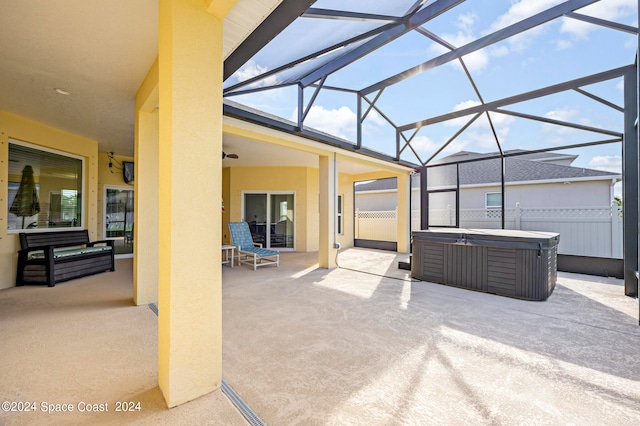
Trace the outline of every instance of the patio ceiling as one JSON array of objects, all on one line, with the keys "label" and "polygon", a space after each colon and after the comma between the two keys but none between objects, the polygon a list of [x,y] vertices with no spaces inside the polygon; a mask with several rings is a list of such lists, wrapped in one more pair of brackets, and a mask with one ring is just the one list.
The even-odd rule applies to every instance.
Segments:
[{"label": "patio ceiling", "polygon": [[271,145],[232,135],[225,135],[224,144],[224,149],[226,154],[236,154],[238,158],[228,158],[223,159],[223,167],[250,167],[254,166],[269,167],[288,165],[293,165],[309,167],[318,167],[318,157],[315,155],[282,147]]},{"label": "patio ceiling", "polygon": [[[158,54],[158,0],[30,0],[24,1],[0,0],[0,109],[70,132],[98,141],[100,153],[112,151],[122,155],[133,156],[135,94]],[[235,7],[225,19],[224,50],[227,56],[280,4],[282,0],[238,0]],[[69,95],[57,94],[55,88],[65,90]]]}]

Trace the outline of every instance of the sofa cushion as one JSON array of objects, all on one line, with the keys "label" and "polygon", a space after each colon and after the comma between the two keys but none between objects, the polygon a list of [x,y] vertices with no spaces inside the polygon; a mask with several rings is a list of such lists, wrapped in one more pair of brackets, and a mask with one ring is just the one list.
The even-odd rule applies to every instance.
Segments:
[{"label": "sofa cushion", "polygon": [[[54,259],[59,258],[81,254],[95,252],[99,252],[109,250],[111,250],[111,246],[93,246],[95,247],[73,248],[54,248]],[[41,250],[29,252],[29,260],[38,259],[44,259],[44,252]]]}]

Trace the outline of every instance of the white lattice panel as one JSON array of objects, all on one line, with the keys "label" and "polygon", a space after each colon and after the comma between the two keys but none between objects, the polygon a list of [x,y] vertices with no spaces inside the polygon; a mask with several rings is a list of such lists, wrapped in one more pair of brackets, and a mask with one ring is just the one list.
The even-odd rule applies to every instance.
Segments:
[{"label": "white lattice panel", "polygon": [[361,219],[396,219],[396,210],[390,211],[358,211],[358,217]]},{"label": "white lattice panel", "polygon": [[[588,256],[622,258],[622,222],[616,205],[614,209],[610,207],[599,207],[556,209],[505,209],[505,228],[538,231],[556,232],[560,234],[559,254],[566,254]],[[358,212],[356,219],[356,238],[386,241],[397,241],[397,228],[396,211]],[[460,210],[460,224],[462,228],[498,229],[502,227],[501,210],[474,209],[476,210]],[[429,222],[431,226],[455,226],[455,209],[443,209],[429,211]],[[411,230],[420,229],[420,210],[413,210],[411,214]]]},{"label": "white lattice panel", "polygon": [[599,218],[609,220],[612,213],[611,207],[601,208],[588,208],[547,209],[521,209],[521,218],[557,218],[570,219]]}]

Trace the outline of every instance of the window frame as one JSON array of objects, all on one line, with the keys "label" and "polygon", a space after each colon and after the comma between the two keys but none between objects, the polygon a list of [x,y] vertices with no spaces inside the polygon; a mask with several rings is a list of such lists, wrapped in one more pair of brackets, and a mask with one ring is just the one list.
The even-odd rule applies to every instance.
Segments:
[{"label": "window frame", "polygon": [[[85,217],[87,213],[86,204],[86,177],[86,159],[85,157],[56,149],[9,137],[8,139],[7,152],[9,153],[12,144],[23,147],[74,159],[81,161],[80,196],[80,222],[75,226],[65,226],[55,227],[37,228],[9,229],[9,212],[10,204],[7,198],[7,221],[6,230],[7,234],[34,233],[73,230],[80,230],[84,229],[85,221]],[[4,185],[8,190],[9,181]],[[61,194],[62,188],[56,190]],[[43,195],[38,194],[41,201]]]},{"label": "window frame", "polygon": [[[271,215],[271,195],[282,195],[293,196],[293,232],[291,236],[293,243],[292,247],[275,247],[279,251],[297,251],[297,246],[296,242],[297,234],[297,214],[298,216],[297,194],[297,190],[241,190],[241,220],[250,223],[250,219],[246,215],[246,209],[247,205],[246,200],[246,195],[266,195],[266,215],[265,219],[272,220]],[[271,228],[270,226],[266,228],[265,235],[265,243],[264,248],[270,248],[271,236]]]},{"label": "window frame", "polygon": [[[491,210],[502,209],[502,193],[500,192],[485,192],[485,209],[487,210]],[[489,206],[489,195],[498,195],[499,197],[499,204],[494,206],[494,205]]]}]

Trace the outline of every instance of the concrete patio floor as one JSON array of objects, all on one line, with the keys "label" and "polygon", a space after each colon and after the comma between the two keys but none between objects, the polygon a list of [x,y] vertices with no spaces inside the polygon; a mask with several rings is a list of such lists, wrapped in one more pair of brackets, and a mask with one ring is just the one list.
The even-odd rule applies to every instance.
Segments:
[{"label": "concrete patio floor", "polygon": [[[575,424],[640,425],[640,332],[637,300],[625,297],[621,280],[561,273],[555,291],[546,302],[529,302],[424,282],[412,282],[407,271],[397,269],[397,260],[405,260],[407,255],[364,249],[347,249],[338,256],[339,270],[317,269],[317,253],[282,253],[280,268],[267,267],[254,271],[247,267],[223,268],[223,377],[263,421],[271,425]],[[60,403],[109,403],[108,413],[0,413],[0,424],[247,424],[220,390],[168,411],[157,387],[156,315],[146,306],[132,306],[131,259],[117,261],[117,271],[60,284],[54,288],[28,287],[0,290],[0,330],[4,347],[0,351],[0,400]],[[113,412],[115,401],[141,401],[142,410],[131,413]]]}]

